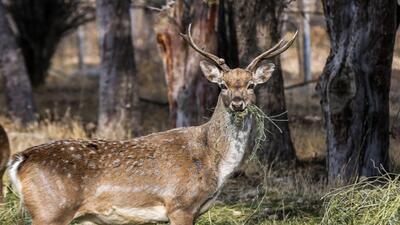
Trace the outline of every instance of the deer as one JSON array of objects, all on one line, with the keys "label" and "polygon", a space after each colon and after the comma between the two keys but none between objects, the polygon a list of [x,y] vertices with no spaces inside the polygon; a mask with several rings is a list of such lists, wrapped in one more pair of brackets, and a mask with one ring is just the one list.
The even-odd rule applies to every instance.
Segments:
[{"label": "deer", "polygon": [[3,190],[3,176],[7,168],[7,164],[10,156],[10,145],[8,137],[6,132],[2,126],[0,124],[0,203],[3,203],[4,201]]},{"label": "deer", "polygon": [[270,49],[257,56],[245,69],[238,68],[230,69],[223,59],[200,48],[192,39],[190,24],[186,34],[181,34],[182,38],[197,52],[207,59],[200,62],[200,69],[209,81],[219,85],[221,89],[215,110],[209,121],[199,126],[183,127],[126,140],[115,141],[111,140],[60,140],[29,148],[13,156],[9,165],[10,178],[24,205],[31,217],[33,225],[65,225],[73,221],[101,224],[148,224],[162,222],[168,222],[173,225],[193,225],[197,218],[212,207],[224,184],[233,172],[239,168],[248,153],[254,118],[247,114],[239,125],[233,121],[233,114],[243,112],[249,105],[257,103],[254,89],[257,85],[267,82],[275,68],[274,64],[270,63],[260,65],[261,61],[277,56],[286,50],[292,45],[297,33],[289,41],[283,39]]}]

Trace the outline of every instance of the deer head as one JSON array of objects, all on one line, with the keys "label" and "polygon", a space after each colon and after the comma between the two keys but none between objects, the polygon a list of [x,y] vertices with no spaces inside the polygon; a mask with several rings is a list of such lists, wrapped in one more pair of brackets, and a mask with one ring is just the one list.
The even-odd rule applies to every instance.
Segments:
[{"label": "deer head", "polygon": [[270,78],[274,70],[275,66],[273,63],[260,64],[261,61],[272,58],[280,54],[289,48],[293,43],[297,35],[297,31],[289,41],[283,39],[270,49],[257,56],[245,69],[239,68],[231,69],[226,65],[225,60],[201,49],[195,44],[191,35],[191,23],[188,28],[187,34],[180,34],[188,43],[192,48],[209,60],[209,61],[200,61],[200,67],[205,76],[210,82],[218,84],[221,89],[220,95],[223,101],[224,105],[232,111],[244,111],[248,105],[255,103],[256,99],[254,90],[257,85],[267,82]]}]

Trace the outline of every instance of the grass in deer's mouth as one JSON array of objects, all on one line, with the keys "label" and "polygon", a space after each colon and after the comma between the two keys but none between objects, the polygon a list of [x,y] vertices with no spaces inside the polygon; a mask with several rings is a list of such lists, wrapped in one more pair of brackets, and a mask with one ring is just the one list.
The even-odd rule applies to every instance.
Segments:
[{"label": "grass in deer's mouth", "polygon": [[260,149],[261,145],[266,139],[266,132],[272,132],[268,130],[267,130],[265,126],[266,122],[270,122],[271,123],[282,133],[282,131],[279,127],[274,121],[275,120],[280,121],[282,120],[275,119],[285,114],[286,112],[277,115],[271,116],[266,115],[259,107],[253,104],[251,104],[242,111],[240,112],[233,112],[233,115],[235,124],[240,125],[246,117],[248,114],[252,115],[255,120],[255,141],[253,149],[251,158],[253,158],[255,155],[258,149]]}]

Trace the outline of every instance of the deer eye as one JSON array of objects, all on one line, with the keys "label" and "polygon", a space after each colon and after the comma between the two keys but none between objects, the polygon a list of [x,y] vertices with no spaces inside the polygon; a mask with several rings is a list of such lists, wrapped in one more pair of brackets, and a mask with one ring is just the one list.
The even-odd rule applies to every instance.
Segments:
[{"label": "deer eye", "polygon": [[253,83],[249,83],[251,84],[248,84],[247,89],[254,89],[255,85]]},{"label": "deer eye", "polygon": [[220,86],[221,89],[223,90],[227,90],[227,86],[225,84],[221,83]]}]

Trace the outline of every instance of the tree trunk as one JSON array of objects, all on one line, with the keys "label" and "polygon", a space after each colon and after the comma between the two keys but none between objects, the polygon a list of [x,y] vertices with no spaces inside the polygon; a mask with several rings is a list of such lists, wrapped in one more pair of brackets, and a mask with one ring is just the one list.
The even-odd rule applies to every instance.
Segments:
[{"label": "tree trunk", "polygon": [[78,57],[78,64],[79,70],[83,71],[86,69],[85,60],[86,45],[85,44],[85,27],[86,26],[82,25],[78,27],[77,34],[77,39]]},{"label": "tree trunk", "polygon": [[[238,46],[239,58],[239,65],[244,68],[254,57],[268,49],[278,42],[280,38],[279,31],[279,17],[284,5],[277,1],[266,1],[262,0],[246,1],[232,1],[233,6],[236,36]],[[268,162],[277,159],[285,161],[291,161],[295,159],[295,154],[287,121],[283,122],[276,122],[283,132],[281,134],[272,123],[267,122],[266,127],[271,133],[267,135],[267,140],[265,141],[259,154],[261,161]],[[280,61],[278,56],[274,61],[276,67],[271,79],[265,84],[259,87],[258,92],[258,106],[268,115],[274,115],[286,112],[286,107],[283,84],[282,72],[280,66]],[[289,117],[285,114],[280,119],[285,120]]]},{"label": "tree trunk", "polygon": [[204,59],[193,50],[186,43],[179,35],[179,33],[186,33],[187,26],[192,22],[192,32],[194,40],[198,45],[203,47],[214,54],[217,50],[217,38],[216,29],[218,17],[218,5],[215,3],[207,3],[201,0],[194,0],[188,1],[178,0],[172,7],[164,9],[160,14],[155,28],[162,58],[164,66],[165,75],[168,87],[168,96],[170,111],[170,120],[173,127],[196,125],[206,121],[206,117],[210,117],[212,113],[212,108],[215,107],[218,94],[218,89],[215,85],[211,85],[202,74],[199,67],[199,62]]},{"label": "tree trunk", "polygon": [[18,31],[18,44],[21,48],[25,60],[26,66],[31,83],[35,87],[41,85],[45,82],[47,72],[51,65],[51,59],[55,52],[62,38],[82,24],[94,19],[95,11],[93,5],[93,1],[83,0],[28,0],[13,0],[7,1],[7,8],[12,16]]},{"label": "tree trunk", "polygon": [[[309,21],[310,17],[308,13],[305,13],[307,10],[304,4],[304,0],[297,0],[298,6],[298,11],[300,12],[299,25],[298,27],[299,31],[298,41],[299,45],[299,62],[300,74],[303,76],[305,84],[306,83],[312,80],[311,65],[311,41],[310,26]],[[305,92],[307,99],[309,96],[309,86],[307,85],[303,88],[305,88]]]},{"label": "tree trunk", "polygon": [[367,0],[360,1],[354,0],[325,0],[323,3],[327,26],[331,44],[331,50],[317,88],[321,98],[321,104],[325,119],[325,124],[327,132],[327,164],[330,181],[350,182],[361,176],[373,176],[379,174],[379,167],[387,168],[389,137],[389,95],[392,60],[396,29],[396,0],[379,1]]},{"label": "tree trunk", "polygon": [[24,124],[26,123],[35,121],[35,109],[32,95],[32,91],[24,61],[21,51],[17,45],[16,41],[8,22],[3,4],[0,1],[0,74],[4,76],[5,85],[4,83],[6,100],[9,113],[12,118]]},{"label": "tree trunk", "polygon": [[168,103],[167,94],[167,86],[165,80],[162,58],[159,55],[159,51],[157,43],[156,34],[153,28],[155,23],[155,18],[157,15],[155,12],[143,7],[136,7],[139,6],[143,6],[149,4],[148,0],[136,0],[133,7],[131,9],[131,14],[133,43],[135,51],[135,57],[138,74],[139,92],[142,100],[146,100],[163,104]]},{"label": "tree trunk", "polygon": [[139,101],[137,79],[135,68],[134,54],[131,35],[130,18],[130,0],[121,0],[117,1],[111,0],[97,0],[97,17],[99,28],[101,48],[101,67],[100,82],[99,105],[99,110],[98,131],[100,135],[109,137],[113,134],[115,138],[121,138],[121,136],[138,135],[140,130],[140,120]]}]

